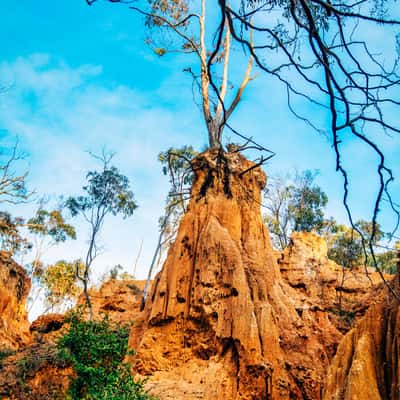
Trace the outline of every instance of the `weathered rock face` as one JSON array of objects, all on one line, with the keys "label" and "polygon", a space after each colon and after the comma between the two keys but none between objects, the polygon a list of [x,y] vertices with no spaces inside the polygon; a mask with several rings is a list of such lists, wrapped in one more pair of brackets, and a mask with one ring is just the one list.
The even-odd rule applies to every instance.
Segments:
[{"label": "weathered rock face", "polygon": [[71,368],[65,366],[58,360],[56,347],[54,343],[45,341],[41,341],[28,346],[1,360],[0,361],[0,400],[32,400],[65,399],[65,393],[68,387],[70,378],[73,372]]},{"label": "weathered rock face", "polygon": [[[370,307],[363,319],[358,322],[357,326],[348,333],[341,342],[338,348],[337,353],[327,373],[327,380],[323,398],[327,400],[400,400],[400,368],[399,363],[400,349],[399,344],[400,322],[400,312],[399,301],[389,294],[386,299]],[[397,283],[395,287],[396,292],[400,293]]]},{"label": "weathered rock face", "polygon": [[25,302],[31,286],[30,280],[22,267],[15,263],[8,252],[0,252],[0,348],[5,349],[16,349],[30,342],[29,322],[27,318],[26,306]]},{"label": "weathered rock face", "polygon": [[[353,326],[355,320],[363,316],[370,304],[385,296],[381,275],[370,268],[350,269],[341,267],[327,257],[327,245],[325,240],[317,235],[307,232],[294,232],[288,246],[277,259],[283,279],[297,292],[291,295],[296,308],[300,312],[311,309],[316,309],[327,312],[331,321],[340,332],[345,333]],[[384,274],[386,279],[391,279],[390,275]]]},{"label": "weathered rock face", "polygon": [[297,310],[292,298],[296,291],[283,281],[260,212],[260,190],[265,184],[265,174],[237,153],[221,154],[214,152],[207,152],[200,155],[193,164],[196,175],[188,212],[183,219],[175,242],[171,248],[162,270],[156,278],[147,302],[143,319],[132,331],[130,345],[137,350],[136,371],[141,374],[152,374],[149,385],[161,399],[267,399],[319,399],[324,372],[341,335],[328,319],[327,314],[317,309]]},{"label": "weathered rock face", "polygon": [[[99,289],[90,289],[89,293],[92,304],[94,318],[101,318],[106,313],[109,317],[111,321],[124,323],[125,322],[135,321],[139,318],[140,312],[139,308],[145,281],[133,280],[127,280],[109,279],[103,283]],[[82,305],[85,304],[85,296],[82,294],[78,300],[78,305]]]}]

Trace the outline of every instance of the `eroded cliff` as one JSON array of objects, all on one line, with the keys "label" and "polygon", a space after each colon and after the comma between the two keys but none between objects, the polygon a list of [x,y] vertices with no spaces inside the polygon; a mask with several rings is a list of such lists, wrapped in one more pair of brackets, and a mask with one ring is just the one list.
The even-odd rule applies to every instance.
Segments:
[{"label": "eroded cliff", "polygon": [[[327,373],[327,380],[323,398],[327,400],[398,400],[400,396],[400,372],[399,361],[400,349],[399,345],[400,323],[400,315],[399,300],[387,291],[385,299],[371,306],[365,315],[349,333],[341,341],[334,359]],[[392,282],[396,293],[400,293],[397,279]]]},{"label": "eroded cliff", "polygon": [[23,268],[16,263],[8,252],[0,252],[0,348],[3,350],[15,350],[27,344],[31,340],[29,329],[30,324],[27,317],[26,306],[26,300],[30,290],[31,282]]},{"label": "eroded cliff", "polygon": [[196,175],[189,208],[181,223],[175,243],[171,247],[165,264],[156,278],[141,321],[132,330],[130,345],[137,350],[135,369],[138,373],[151,376],[149,386],[161,399],[183,398],[188,399],[320,399],[325,372],[341,335],[324,311],[295,300],[297,293],[282,277],[260,212],[261,192],[267,178],[260,169],[237,153],[224,153],[208,151],[198,156],[192,164]]}]

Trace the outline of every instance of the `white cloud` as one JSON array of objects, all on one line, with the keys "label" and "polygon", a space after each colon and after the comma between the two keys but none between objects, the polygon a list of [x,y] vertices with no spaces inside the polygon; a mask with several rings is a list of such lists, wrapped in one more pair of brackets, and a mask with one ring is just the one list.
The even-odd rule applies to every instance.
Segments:
[{"label": "white cloud", "polygon": [[[104,227],[102,241],[106,246],[106,251],[98,259],[95,266],[98,273],[106,267],[119,263],[131,269],[143,239],[143,250],[137,273],[142,279],[146,274],[157,237],[157,223],[168,187],[167,179],[161,175],[157,157],[159,151],[185,142],[200,143],[202,138],[188,135],[196,135],[197,114],[187,110],[180,110],[179,119],[173,109],[161,108],[157,106],[161,93],[140,93],[126,86],[114,86],[102,81],[102,67],[91,65],[72,67],[43,54],[37,54],[0,64],[0,82],[13,82],[11,89],[0,98],[0,129],[8,132],[8,136],[19,136],[21,147],[29,152],[31,165],[30,184],[39,194],[52,193],[58,195],[79,194],[87,171],[96,167],[96,162],[85,151],[99,152],[103,146],[116,152],[115,163],[130,179],[140,207],[130,220],[124,221],[111,217]],[[84,224],[79,223],[79,242],[66,244],[50,251],[47,256],[48,262],[63,258],[71,259],[83,256],[86,236]],[[34,205],[28,205],[13,209],[13,213],[27,215],[32,212]]]}]

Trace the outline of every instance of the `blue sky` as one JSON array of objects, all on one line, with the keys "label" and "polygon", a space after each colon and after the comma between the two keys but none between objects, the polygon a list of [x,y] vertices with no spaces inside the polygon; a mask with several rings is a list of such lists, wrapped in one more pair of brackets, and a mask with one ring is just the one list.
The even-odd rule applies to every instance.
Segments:
[{"label": "blue sky", "polygon": [[[131,181],[139,207],[134,216],[126,221],[111,217],[103,229],[102,240],[106,246],[95,267],[97,273],[120,262],[130,273],[142,241],[143,250],[136,273],[139,278],[145,277],[157,238],[157,224],[168,188],[167,179],[162,175],[156,155],[171,146],[191,144],[200,150],[206,143],[206,131],[198,108],[193,102],[190,78],[182,72],[189,61],[182,56],[170,55],[159,58],[144,43],[146,35],[141,17],[123,7],[102,2],[89,8],[84,0],[43,0],[39,2],[16,2],[4,1],[0,3],[2,52],[0,58],[0,83],[9,89],[0,96],[0,133],[3,146],[12,143],[18,135],[20,146],[28,155],[25,166],[30,168],[29,183],[39,194],[66,195],[79,193],[87,171],[96,167],[96,163],[86,151],[99,152],[103,146],[116,152],[115,163]],[[329,197],[328,215],[333,215],[342,222],[346,222],[341,200],[343,194],[341,177],[335,173],[334,155],[328,138],[316,133],[287,111],[285,90],[275,82],[261,73],[248,88],[231,124],[241,132],[252,137],[277,154],[265,168],[268,175],[313,169],[320,170],[318,182]],[[371,197],[376,191],[375,160],[360,144],[344,141],[343,148],[352,177],[351,198],[356,218],[370,218]],[[47,256],[48,262],[63,258],[72,259],[82,256],[86,234],[83,224],[78,224],[80,239],[51,250]],[[398,138],[382,137],[382,143],[396,176],[400,175],[399,162],[400,151]],[[15,215],[29,216],[34,205],[20,206],[11,209]],[[328,124],[327,116],[302,104],[297,105],[315,114],[319,122]],[[389,230],[392,217],[383,212],[383,219]],[[400,187],[396,182],[394,191],[399,202]]]}]

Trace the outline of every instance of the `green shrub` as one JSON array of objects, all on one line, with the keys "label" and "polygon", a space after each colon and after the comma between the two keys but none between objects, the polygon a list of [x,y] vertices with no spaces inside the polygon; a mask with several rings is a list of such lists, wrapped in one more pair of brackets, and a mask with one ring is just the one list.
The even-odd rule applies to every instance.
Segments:
[{"label": "green shrub", "polygon": [[146,400],[155,399],[144,391],[143,381],[137,381],[131,376],[128,364],[123,362],[127,350],[129,331],[129,326],[114,326],[106,316],[100,321],[84,321],[79,314],[73,313],[69,319],[70,329],[58,342],[59,356],[71,365],[76,375],[71,381],[69,392],[69,399],[100,400]]}]

